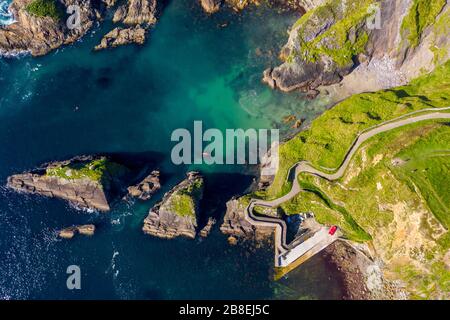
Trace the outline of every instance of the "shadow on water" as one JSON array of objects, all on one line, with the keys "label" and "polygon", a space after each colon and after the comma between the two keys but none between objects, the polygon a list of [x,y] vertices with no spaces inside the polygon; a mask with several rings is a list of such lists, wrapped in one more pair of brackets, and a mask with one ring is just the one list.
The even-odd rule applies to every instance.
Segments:
[{"label": "shadow on water", "polygon": [[198,220],[199,228],[200,229],[205,225],[209,217],[214,218],[219,225],[222,222],[224,214],[226,211],[226,202],[232,198],[232,197],[244,194],[251,184],[254,178],[254,176],[235,173],[211,173],[209,174],[204,174],[205,178],[205,185],[204,196],[201,205],[200,216]]}]

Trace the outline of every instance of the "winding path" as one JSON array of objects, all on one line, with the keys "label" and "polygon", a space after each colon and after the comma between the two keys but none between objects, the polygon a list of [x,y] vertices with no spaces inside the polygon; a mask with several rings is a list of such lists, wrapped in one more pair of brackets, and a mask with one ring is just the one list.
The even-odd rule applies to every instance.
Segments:
[{"label": "winding path", "polygon": [[[336,180],[342,177],[352,158],[362,144],[372,137],[378,134],[407,125],[427,120],[444,119],[450,119],[450,113],[438,112],[439,111],[450,110],[450,106],[445,108],[438,108],[422,109],[382,123],[367,129],[358,134],[345,156],[344,160],[338,169],[333,173],[327,173],[316,169],[306,161],[302,161],[298,162],[291,167],[288,174],[287,179],[293,179],[291,190],[285,195],[279,198],[268,201],[257,199],[251,199],[249,204],[246,209],[246,219],[255,226],[275,228],[275,265],[278,267],[285,267],[295,260],[291,257],[285,258],[291,252],[297,252],[298,258],[308,250],[299,246],[310,247],[310,243],[305,244],[307,241],[297,244],[296,243],[286,244],[286,238],[287,226],[284,220],[272,217],[255,215],[253,212],[254,206],[272,207],[276,207],[296,196],[301,190],[297,177],[300,173],[304,172],[312,174],[331,181]],[[413,116],[413,115],[429,111],[434,111],[423,115]],[[292,170],[294,170],[294,174],[292,176]],[[321,238],[322,243],[325,238]]]}]

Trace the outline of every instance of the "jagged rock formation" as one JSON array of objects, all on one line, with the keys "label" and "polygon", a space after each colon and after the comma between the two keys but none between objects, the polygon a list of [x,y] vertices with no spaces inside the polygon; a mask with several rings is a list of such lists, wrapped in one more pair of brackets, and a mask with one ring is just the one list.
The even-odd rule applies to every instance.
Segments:
[{"label": "jagged rock formation", "polygon": [[127,168],[111,161],[105,157],[81,156],[66,161],[49,163],[36,170],[11,176],[7,179],[7,187],[17,191],[45,196],[58,198],[66,200],[83,209],[92,209],[102,211],[110,211],[109,201],[112,191],[118,188],[124,176],[128,174]]},{"label": "jagged rock formation", "polygon": [[222,1],[223,0],[200,0],[200,3],[204,11],[210,14],[214,13],[218,11],[219,11]]},{"label": "jagged rock formation", "polygon": [[142,181],[138,185],[128,187],[128,197],[138,198],[138,199],[146,201],[152,197],[154,193],[155,193],[159,190],[161,186],[159,177],[161,172],[155,170]]},{"label": "jagged rock formation", "polygon": [[[300,90],[305,92],[319,87],[332,85],[343,81],[340,85],[326,89],[332,92],[340,91],[340,98],[365,91],[374,91],[404,84],[424,71],[431,71],[436,63],[443,62],[449,58],[449,38],[444,26],[448,20],[449,5],[441,1],[442,7],[431,20],[437,23],[431,24],[418,35],[418,42],[414,44],[409,41],[411,31],[407,29],[405,19],[410,14],[420,17],[420,13],[409,12],[414,9],[412,0],[384,1],[367,0],[361,1],[352,0],[346,1],[330,0],[328,1],[304,1],[310,11],[297,21],[290,32],[289,40],[282,50],[280,56],[285,63],[277,67],[266,69],[262,79],[272,87],[285,91]],[[376,26],[377,7],[380,13],[380,25]]]},{"label": "jagged rock formation", "polygon": [[146,24],[151,25],[156,23],[157,0],[128,0],[126,4],[119,6],[115,13],[113,19],[114,23],[121,22],[128,25]]},{"label": "jagged rock formation", "polygon": [[138,26],[127,28],[116,27],[105,35],[101,40],[100,44],[95,47],[95,50],[100,50],[134,43],[140,45],[144,44],[146,36],[146,30],[139,25]]},{"label": "jagged rock formation", "polygon": [[[14,0],[11,5],[10,8],[16,22],[10,25],[0,28],[0,54],[15,54],[24,52],[28,52],[35,56],[45,55],[52,50],[66,44],[72,43],[80,38],[92,27],[93,23],[100,15],[100,7],[96,7],[96,1],[73,0],[62,0],[57,4],[58,14],[53,17],[49,16],[37,16],[29,12],[26,7],[34,0]],[[77,5],[80,9],[80,22],[79,27],[71,30],[66,26],[66,8],[71,5]]]},{"label": "jagged rock formation", "polygon": [[128,0],[127,3],[120,5],[116,10],[113,17],[113,23],[121,23],[129,26],[128,28],[116,27],[102,38],[101,43],[94,48],[98,50],[115,47],[122,45],[133,44],[131,43],[142,45],[146,39],[146,33],[149,28],[157,22],[156,14],[157,14],[157,0]]},{"label": "jagged rock formation", "polygon": [[216,222],[215,218],[209,217],[207,223],[204,227],[200,232],[199,235],[202,237],[207,237],[210,233],[212,229],[212,228]]},{"label": "jagged rock formation", "polygon": [[110,8],[116,5],[117,1],[118,0],[102,0],[102,1],[108,9],[109,8]]},{"label": "jagged rock formation", "polygon": [[227,235],[236,237],[251,238],[259,240],[269,237],[273,234],[273,229],[269,228],[257,227],[252,225],[245,217],[246,202],[241,198],[239,199],[232,199],[227,202],[227,210],[225,214],[223,223],[220,227],[221,232]]},{"label": "jagged rock formation", "polygon": [[[267,2],[269,6],[276,7],[286,9],[300,10],[300,12],[304,12],[304,11],[314,7],[322,3],[327,0],[269,0],[265,2]],[[236,11],[240,11],[244,9],[250,5],[259,5],[264,1],[258,0],[223,0],[226,4]],[[212,1],[210,0],[203,0],[206,1]]]},{"label": "jagged rock formation", "polygon": [[62,229],[63,230],[58,231],[58,236],[61,238],[66,239],[70,239],[74,237],[77,232],[78,234],[86,236],[90,236],[94,235],[95,231],[95,225],[91,224],[86,224],[88,225],[82,225],[74,226]]},{"label": "jagged rock formation", "polygon": [[203,194],[203,178],[198,172],[189,172],[186,179],[184,180],[163,196],[163,199],[151,209],[149,214],[144,221],[143,232],[157,237],[169,239],[181,236],[195,239],[197,223],[197,216],[199,208],[199,203]]}]

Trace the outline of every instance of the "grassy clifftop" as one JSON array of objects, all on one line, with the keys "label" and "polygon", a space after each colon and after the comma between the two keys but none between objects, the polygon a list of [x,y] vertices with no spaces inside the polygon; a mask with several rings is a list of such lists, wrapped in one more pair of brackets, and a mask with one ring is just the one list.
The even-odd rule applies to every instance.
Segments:
[{"label": "grassy clifftop", "polygon": [[88,161],[84,161],[65,164],[53,165],[46,169],[46,176],[54,176],[68,180],[87,179],[96,182],[105,182],[113,177],[125,174],[128,170],[127,168],[104,157],[99,157]]},{"label": "grassy clifftop", "polygon": [[40,17],[49,17],[58,22],[64,15],[64,11],[61,4],[55,0],[33,0],[25,8],[27,12],[33,15]]},{"label": "grassy clifftop", "polygon": [[[447,298],[450,291],[450,194],[448,187],[450,176],[450,122],[443,120],[430,120],[412,124],[376,135],[365,142],[355,154],[342,178],[333,182],[305,173],[297,177],[302,190],[296,197],[280,206],[286,214],[313,212],[320,223],[339,226],[347,238],[358,242],[371,241],[377,255],[385,265],[384,272],[387,279],[401,281],[413,298]],[[359,133],[375,125],[418,110],[449,107],[450,103],[450,60],[432,73],[412,81],[409,85],[379,92],[356,95],[335,106],[313,121],[310,127],[280,147],[280,168],[271,187],[265,192],[259,192],[258,197],[275,198],[287,192],[291,187],[286,181],[288,169],[298,161],[307,160],[318,169],[331,172],[340,166],[348,149]]]},{"label": "grassy clifftop", "polygon": [[273,183],[266,193],[260,195],[266,198],[275,198],[285,193],[290,189],[290,185],[285,181],[289,168],[297,162],[303,160],[310,161],[316,168],[337,168],[341,163],[347,150],[359,132],[383,122],[417,110],[436,107],[447,107],[450,103],[450,60],[430,74],[421,77],[413,81],[409,85],[388,90],[372,93],[367,93],[356,95],[338,104],[313,121],[310,128],[300,133],[295,137],[280,146],[280,167]]},{"label": "grassy clifftop", "polygon": [[299,176],[300,184],[304,189],[297,197],[282,206],[283,210],[288,214],[313,211],[320,223],[339,225],[348,239],[358,241],[365,241],[371,239],[377,254],[385,264],[385,274],[392,280],[400,280],[404,283],[412,298],[444,298],[450,291],[450,264],[448,253],[450,246],[450,216],[448,182],[450,178],[450,123],[443,121],[429,121],[410,125],[381,134],[367,141],[353,158],[344,176],[338,181],[331,182],[305,173]]},{"label": "grassy clifftop", "polygon": [[196,208],[200,199],[202,198],[204,183],[203,178],[199,176],[191,182],[184,187],[177,190],[173,193],[168,202],[165,206],[170,209],[170,211],[180,216],[185,217],[196,217]]}]

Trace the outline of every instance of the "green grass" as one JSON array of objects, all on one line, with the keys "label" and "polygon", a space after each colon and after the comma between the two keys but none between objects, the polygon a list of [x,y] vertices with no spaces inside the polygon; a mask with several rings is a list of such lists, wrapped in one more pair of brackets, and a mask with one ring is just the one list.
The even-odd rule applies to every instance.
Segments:
[{"label": "green grass", "polygon": [[336,204],[319,188],[313,184],[304,180],[299,182],[303,190],[314,193],[316,195],[325,203],[327,207],[338,212],[343,216],[346,226],[348,226],[347,231],[350,239],[356,241],[362,242],[371,240],[372,238],[364,229],[359,226],[348,211],[343,207]]},{"label": "green grass", "polygon": [[310,161],[316,168],[335,168],[339,167],[347,151],[358,134],[364,130],[378,124],[417,110],[434,107],[446,107],[450,105],[450,61],[436,69],[433,73],[423,76],[413,81],[409,85],[389,90],[356,95],[338,104],[313,121],[309,129],[301,132],[292,139],[281,145],[279,150],[280,162],[279,169],[272,184],[265,194],[259,193],[259,197],[270,198],[276,198],[290,190],[290,184],[285,182],[289,168],[297,162],[303,160]]},{"label": "green grass", "polygon": [[[438,221],[444,226],[449,220],[450,213],[448,209],[450,193],[448,188],[450,152],[450,126],[446,120],[428,120],[381,133],[366,141],[352,159],[349,168],[342,179],[333,182],[305,173],[299,174],[299,181],[302,188],[309,192],[301,192],[293,199],[281,206],[287,214],[295,214],[309,211],[313,212],[320,223],[338,225],[343,231],[346,237],[354,241],[365,241],[369,239],[368,234],[373,237],[377,252],[389,261],[389,271],[395,271],[399,278],[407,284],[407,289],[415,299],[431,298],[436,299],[448,292],[450,272],[442,262],[442,257],[450,247],[450,232],[441,233],[442,229]],[[398,242],[402,234],[418,231],[417,242],[427,238],[428,244],[410,250],[407,257],[415,263],[405,263],[403,258],[397,262],[395,258],[403,254],[395,250],[402,250],[402,244]],[[392,205],[404,205],[403,212],[395,212]],[[411,237],[404,247],[412,247],[416,237]],[[391,160],[400,158],[407,162],[394,165]],[[420,221],[420,226],[416,230],[414,224]],[[408,218],[411,224],[405,223]]]},{"label": "green grass", "polygon": [[[351,64],[355,56],[365,51],[365,47],[369,38],[367,32],[360,28],[365,24],[366,19],[369,15],[368,10],[369,6],[376,2],[373,0],[348,0],[344,9],[341,0],[333,0],[309,12],[303,16],[294,24],[293,29],[297,29],[298,39],[300,46],[300,50],[291,54],[306,61],[315,62],[325,55],[332,59],[338,66],[345,66]],[[326,30],[312,39],[306,38],[312,35],[328,18],[332,18],[336,20],[334,24]],[[293,57],[291,55],[286,61],[292,61]]]},{"label": "green grass", "polygon": [[433,26],[433,35],[432,44],[430,49],[434,54],[434,61],[433,61],[435,65],[439,65],[443,62],[445,62],[445,58],[447,57],[449,48],[445,44],[440,44],[440,41],[437,40],[448,36],[450,25],[450,10],[447,10],[442,13],[436,21]]},{"label": "green grass", "polygon": [[26,11],[31,14],[40,17],[48,17],[52,18],[52,19],[57,22],[64,17],[64,12],[59,3],[55,0],[34,0],[26,6]]},{"label": "green grass", "polygon": [[444,124],[430,134],[423,137],[414,144],[403,150],[395,156],[407,161],[404,165],[393,168],[393,171],[402,179],[408,183],[412,190],[417,187],[435,216],[447,229],[450,227],[450,191],[449,187],[450,169],[450,127]]},{"label": "green grass", "polygon": [[46,173],[49,176],[56,176],[67,180],[88,179],[93,181],[100,182],[106,178],[110,179],[108,178],[124,173],[127,169],[123,166],[118,164],[111,161],[105,157],[103,157],[87,162],[72,163],[68,165],[55,167],[47,168]]},{"label": "green grass", "polygon": [[190,195],[181,193],[173,195],[173,197],[171,201],[172,205],[172,210],[178,214],[180,216],[194,216],[195,218],[195,206],[193,198]]},{"label": "green grass", "polygon": [[178,190],[171,196],[169,206],[171,211],[182,217],[196,217],[196,207],[198,202],[202,196],[203,188],[204,183],[202,178],[199,178],[194,181],[184,188]]},{"label": "green grass", "polygon": [[406,37],[409,43],[413,48],[419,45],[423,31],[429,26],[435,23],[436,18],[446,4],[446,0],[413,0],[413,3],[408,13],[403,20],[402,25],[402,32],[404,37]]}]

